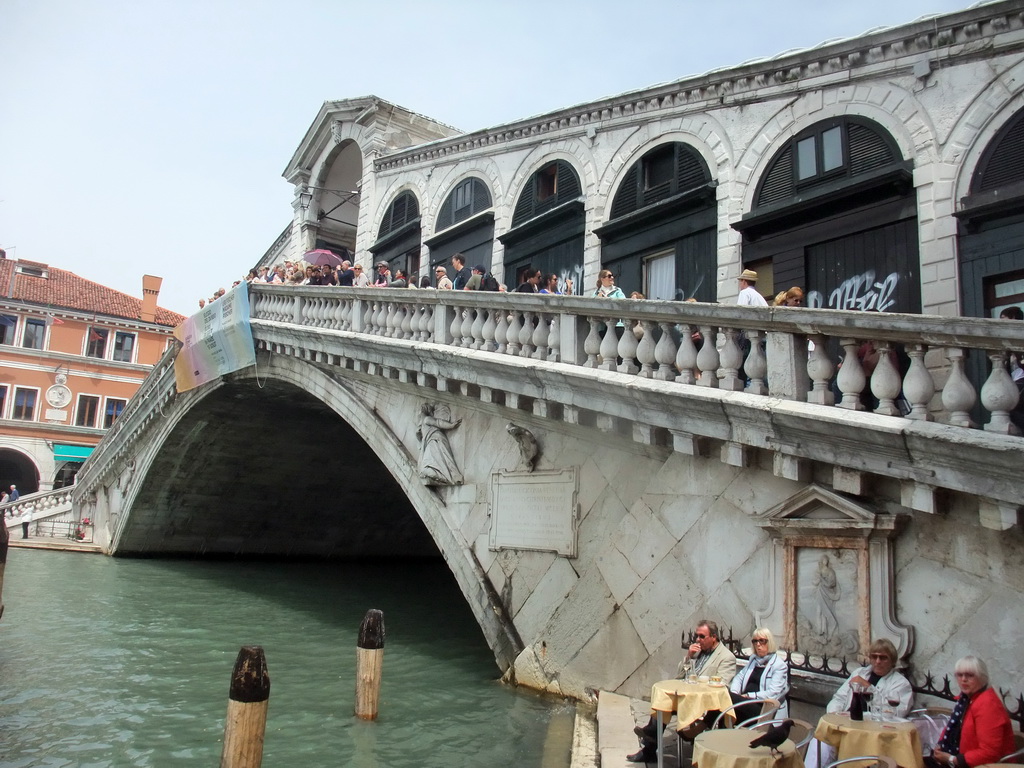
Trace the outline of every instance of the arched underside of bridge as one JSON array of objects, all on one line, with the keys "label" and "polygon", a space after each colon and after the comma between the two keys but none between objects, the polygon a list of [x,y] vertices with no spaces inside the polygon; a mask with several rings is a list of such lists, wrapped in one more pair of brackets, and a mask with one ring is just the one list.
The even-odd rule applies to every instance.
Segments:
[{"label": "arched underside of bridge", "polygon": [[283,381],[269,380],[259,386],[254,379],[236,379],[226,383],[190,410],[178,423],[149,468],[117,544],[118,554],[153,553],[336,557],[439,556],[438,549],[404,492],[368,445],[344,419],[311,394]]},{"label": "arched underside of bridge", "polygon": [[351,558],[444,557],[503,672],[522,650],[522,642],[474,552],[461,537],[451,512],[451,492],[464,489],[426,487],[418,477],[416,457],[407,446],[416,444],[416,418],[422,398],[417,392],[399,396],[292,357],[260,355],[258,368],[227,376],[215,385],[179,396],[113,485],[108,485],[97,501],[97,521],[108,531],[110,555],[177,555]]}]

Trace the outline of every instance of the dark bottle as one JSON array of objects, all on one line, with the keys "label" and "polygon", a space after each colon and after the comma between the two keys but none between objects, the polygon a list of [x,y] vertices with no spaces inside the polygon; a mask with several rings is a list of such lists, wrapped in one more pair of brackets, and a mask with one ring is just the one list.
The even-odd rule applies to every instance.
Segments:
[{"label": "dark bottle", "polygon": [[858,721],[863,721],[864,705],[864,694],[855,690],[852,694],[850,710],[850,714],[851,720]]}]

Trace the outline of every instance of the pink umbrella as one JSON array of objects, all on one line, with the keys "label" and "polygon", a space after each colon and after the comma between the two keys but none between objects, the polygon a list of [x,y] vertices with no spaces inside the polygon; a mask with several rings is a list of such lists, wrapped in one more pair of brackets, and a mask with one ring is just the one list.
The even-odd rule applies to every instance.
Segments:
[{"label": "pink umbrella", "polygon": [[335,268],[342,264],[342,259],[329,250],[321,249],[308,251],[303,255],[303,259],[311,265],[318,266],[322,266],[328,264]]}]

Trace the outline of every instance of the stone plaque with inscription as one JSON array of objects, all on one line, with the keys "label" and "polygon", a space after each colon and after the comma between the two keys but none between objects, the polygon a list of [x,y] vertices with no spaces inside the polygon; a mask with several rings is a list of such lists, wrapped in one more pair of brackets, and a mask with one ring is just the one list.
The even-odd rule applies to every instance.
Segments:
[{"label": "stone plaque with inscription", "polygon": [[566,557],[575,557],[577,548],[577,507],[578,483],[576,467],[566,469],[528,472],[502,472],[493,474],[491,482],[491,518],[489,546],[491,550],[514,549],[553,551]]},{"label": "stone plaque with inscription", "polygon": [[56,409],[46,409],[45,414],[45,419],[49,421],[62,422],[66,421],[68,412],[66,410]]}]

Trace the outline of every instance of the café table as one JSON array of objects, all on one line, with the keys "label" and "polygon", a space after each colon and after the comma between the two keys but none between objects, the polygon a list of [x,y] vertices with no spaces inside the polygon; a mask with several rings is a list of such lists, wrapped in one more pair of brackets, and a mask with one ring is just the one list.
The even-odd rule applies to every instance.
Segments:
[{"label": "caf\u00e9 table", "polygon": [[[727,685],[696,682],[690,682],[680,679],[671,679],[657,682],[652,686],[651,709],[660,712],[677,712],[678,729],[685,728],[703,717],[705,713],[712,710],[723,711],[733,704]],[[657,743],[659,768],[663,763],[663,731],[659,727]]]},{"label": "caf\u00e9 table", "polygon": [[693,768],[804,768],[803,760],[792,739],[787,739],[774,754],[769,747],[750,748],[750,742],[764,732],[743,729],[718,729],[705,732],[699,735],[694,742],[692,761]]},{"label": "caf\u00e9 table", "polygon": [[861,721],[854,721],[845,713],[825,714],[819,721],[814,734],[817,739],[836,748],[838,759],[867,755],[880,755],[890,757],[902,768],[923,768],[922,744],[917,730],[913,723],[905,720],[881,721],[867,718]]}]

